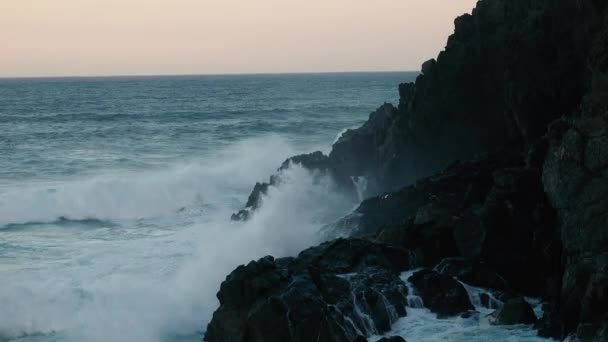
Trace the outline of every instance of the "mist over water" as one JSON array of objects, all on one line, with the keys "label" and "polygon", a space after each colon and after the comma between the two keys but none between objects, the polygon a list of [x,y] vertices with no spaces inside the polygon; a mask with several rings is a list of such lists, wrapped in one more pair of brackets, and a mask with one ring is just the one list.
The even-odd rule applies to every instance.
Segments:
[{"label": "mist over water", "polygon": [[320,241],[319,228],[350,210],[356,204],[336,192],[331,182],[296,165],[283,172],[284,185],[265,196],[262,210],[249,222],[230,222],[230,215],[244,204],[255,181],[264,181],[289,156],[318,149],[328,150],[340,130],[361,124],[375,107],[385,101],[396,102],[396,84],[412,79],[412,74],[363,74],[76,79],[0,80],[0,265],[0,341],[199,341],[217,303],[216,294],[223,279],[235,266],[266,255],[288,256]]}]

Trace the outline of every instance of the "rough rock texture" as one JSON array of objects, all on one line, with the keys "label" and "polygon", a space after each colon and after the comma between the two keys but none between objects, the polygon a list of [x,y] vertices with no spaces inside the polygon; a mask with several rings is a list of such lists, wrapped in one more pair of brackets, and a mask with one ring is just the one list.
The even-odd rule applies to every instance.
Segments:
[{"label": "rough rock texture", "polygon": [[485,288],[497,290],[503,293],[508,293],[513,292],[506,280],[497,273],[495,269],[486,262],[479,260],[474,260],[462,257],[444,258],[435,268],[438,272],[455,278],[469,285]]},{"label": "rough rock texture", "polygon": [[532,324],[536,323],[537,318],[532,308],[529,303],[525,301],[525,299],[521,297],[517,297],[509,300],[504,303],[504,305],[493,314],[494,321],[491,323],[498,325]]},{"label": "rough rock texture", "polygon": [[462,284],[455,280],[451,277],[431,270],[423,270],[415,273],[408,279],[414,286],[423,300],[425,306],[440,317],[445,317],[454,316],[474,309],[469,299],[468,294]]},{"label": "rough rock texture", "polygon": [[206,332],[205,341],[351,341],[360,335],[367,335],[387,332],[395,319],[406,315],[406,302],[407,289],[397,274],[409,267],[407,251],[363,240],[348,240],[340,239],[304,251],[296,258],[277,259],[266,257],[239,267],[228,276],[221,286],[218,296],[220,307],[214,314]]},{"label": "rough rock texture", "polygon": [[[307,252],[318,256],[310,259],[305,252],[296,259],[268,260],[235,270],[222,286],[219,297],[222,305],[217,311],[206,335],[211,340],[247,341],[313,338],[305,334],[313,327],[323,335],[322,340],[345,340],[386,328],[388,321],[371,297],[345,295],[352,290],[363,294],[367,288],[382,294],[397,309],[403,295],[386,295],[400,286],[390,262],[368,267],[368,260],[387,260],[383,250],[410,251],[402,257],[409,267],[435,268],[418,276],[429,303],[441,309],[456,297],[440,295],[459,287],[440,288],[452,278],[501,291],[507,300],[524,295],[540,295],[547,303],[544,317],[537,325],[540,335],[562,338],[573,333],[587,340],[605,340],[608,330],[608,2],[599,0],[480,0],[472,14],[456,18],[454,33],[437,59],[425,62],[415,83],[399,85],[399,107],[386,104],[370,115],[367,124],[347,132],[335,143],[328,157],[319,152],[291,159],[305,167],[331,175],[337,183],[352,192],[352,177],[365,176],[369,183],[368,199],[333,227],[336,233],[370,240],[341,240],[374,245],[369,251],[354,248],[367,262],[352,261],[346,252],[333,253],[327,244]],[[259,206],[268,186],[279,186],[281,177],[272,176],[269,183],[257,185],[247,203],[248,211],[235,216],[244,220]],[[372,318],[369,324],[351,317],[355,299]],[[245,284],[263,284],[260,294]],[[368,284],[360,278],[362,273],[371,277]],[[247,291],[231,291],[231,284]],[[272,335],[266,317],[272,317]],[[357,269],[353,279],[345,275]],[[529,309],[513,304],[529,314]],[[504,319],[512,323],[524,319]]]},{"label": "rough rock texture", "polygon": [[589,326],[583,330],[588,331],[594,327],[599,329],[602,317],[608,308],[608,110],[608,83],[604,69],[596,69],[595,81],[592,89],[582,105],[577,117],[571,118],[553,123],[550,133],[551,142],[544,168],[543,178],[546,191],[553,205],[558,211],[564,258],[564,273],[561,283],[561,292],[553,306],[552,315],[561,319],[561,326],[549,327],[557,332],[576,330],[578,325]]},{"label": "rough rock texture", "polygon": [[[397,245],[412,251],[414,267],[433,267],[443,259],[450,257],[462,257],[470,261],[471,266],[476,265],[464,279],[481,286],[490,285],[495,288],[507,289],[507,282],[510,288],[528,295],[540,295],[544,293],[547,280],[552,278],[556,281],[559,276],[561,247],[556,228],[555,212],[551,207],[543,191],[540,170],[530,157],[535,148],[522,154],[509,149],[470,161],[454,164],[436,176],[420,180],[414,185],[393,193],[371,198],[363,202],[358,209],[338,223],[337,228],[340,232],[351,230],[353,235],[371,237],[381,242]],[[492,277],[479,272],[494,273]]]},{"label": "rough rock texture", "polygon": [[[367,177],[369,186],[367,196],[391,191],[437,172],[456,160],[467,160],[479,153],[489,152],[508,144],[529,144],[544,134],[548,123],[576,109],[590,79],[587,60],[591,57],[603,61],[603,50],[595,48],[594,40],[601,25],[604,2],[595,0],[485,0],[479,2],[471,15],[463,15],[455,20],[455,31],[438,57],[423,64],[421,73],[415,82],[399,85],[400,100],[397,108],[389,104],[384,104],[371,114],[368,121],[359,128],[347,131],[333,146],[329,156],[322,156],[321,169],[330,169],[340,182],[348,183],[351,177]],[[317,167],[316,163],[311,163],[311,168]]]}]

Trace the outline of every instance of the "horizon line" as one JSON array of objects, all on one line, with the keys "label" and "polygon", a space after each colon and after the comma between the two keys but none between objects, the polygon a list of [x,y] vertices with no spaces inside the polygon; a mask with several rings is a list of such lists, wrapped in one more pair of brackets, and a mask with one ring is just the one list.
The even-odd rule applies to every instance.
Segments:
[{"label": "horizon line", "polygon": [[408,70],[390,70],[368,71],[356,70],[358,71],[307,71],[285,72],[250,72],[218,73],[181,73],[153,74],[122,74],[100,75],[53,75],[31,76],[0,76],[0,80],[34,79],[63,79],[86,78],[135,78],[139,77],[143,78],[152,77],[176,77],[209,76],[270,76],[293,75],[304,75],[327,74],[347,74],[398,73],[420,73],[420,71]]}]

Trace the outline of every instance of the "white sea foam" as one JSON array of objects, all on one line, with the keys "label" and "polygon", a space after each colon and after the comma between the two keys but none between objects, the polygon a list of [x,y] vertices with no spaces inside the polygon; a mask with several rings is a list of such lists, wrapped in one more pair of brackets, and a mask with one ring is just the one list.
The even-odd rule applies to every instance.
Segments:
[{"label": "white sea foam", "polygon": [[[102,223],[90,229],[67,228],[60,223],[32,225],[2,231],[3,251],[11,251],[20,264],[0,264],[1,289],[0,294],[0,340],[4,337],[35,341],[43,333],[45,340],[72,341],[200,341],[202,331],[218,304],[215,296],[223,279],[237,265],[267,255],[281,256],[292,255],[318,242],[317,232],[322,223],[335,219],[353,205],[334,191],[331,182],[296,165],[283,172],[281,187],[270,189],[259,212],[249,222],[230,222],[228,218],[237,205],[229,205],[231,199],[242,198],[254,182],[263,180],[292,152],[282,140],[273,137],[241,143],[219,153],[222,157],[207,163],[191,164],[170,170],[153,171],[148,174],[104,175],[90,179],[53,185],[55,192],[45,192],[43,187],[3,193],[0,207],[3,223],[51,222],[59,217],[74,219],[96,218],[111,221],[112,225]],[[198,206],[204,204],[214,207],[200,215],[184,215],[180,208]]]},{"label": "white sea foam", "polygon": [[[499,326],[490,324],[488,317],[496,308],[486,308],[482,306],[478,298],[481,293],[487,293],[494,301],[494,305],[498,302],[488,290],[463,284],[468,293],[475,308],[476,312],[469,317],[465,318],[458,316],[440,319],[428,309],[420,305],[423,301],[413,293],[413,285],[407,280],[416,270],[402,273],[401,278],[409,288],[407,316],[399,320],[393,325],[393,329],[385,336],[392,336],[396,335],[404,337],[408,341],[435,342],[453,341],[458,342],[478,342],[495,341],[526,342],[549,341],[536,335],[537,331],[530,325]],[[526,298],[534,307],[537,317],[542,313],[540,301],[530,298]],[[369,341],[376,341],[383,336],[373,336]]]},{"label": "white sea foam", "polygon": [[176,211],[187,207],[209,205],[226,207],[226,200],[230,201],[237,191],[246,192],[255,182],[266,179],[286,157],[294,153],[284,139],[275,135],[266,137],[246,140],[220,151],[217,156],[203,160],[194,160],[180,164],[170,169],[130,172],[109,171],[86,179],[61,181],[25,186],[16,186],[0,192],[0,227],[4,225],[37,222],[52,222],[61,218],[76,220],[96,219],[103,220],[133,220],[168,216]]}]

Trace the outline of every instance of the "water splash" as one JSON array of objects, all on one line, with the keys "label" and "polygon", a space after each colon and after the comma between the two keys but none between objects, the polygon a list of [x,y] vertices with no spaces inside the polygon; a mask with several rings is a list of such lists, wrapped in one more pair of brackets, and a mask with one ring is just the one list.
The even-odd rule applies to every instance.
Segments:
[{"label": "water splash", "polygon": [[417,295],[417,291],[413,285],[408,279],[415,273],[422,269],[416,269],[405,272],[400,275],[401,280],[405,283],[408,291],[407,298],[407,303],[408,307],[413,308],[424,308],[423,299]]},{"label": "water splash", "polygon": [[[393,325],[391,331],[383,336],[372,336],[367,340],[376,341],[385,336],[401,336],[410,341],[431,342],[442,341],[465,342],[508,341],[538,342],[551,340],[539,337],[533,327],[524,325],[506,326],[499,326],[491,325],[487,316],[495,310],[485,307],[475,298],[479,298],[479,294],[484,293],[491,295],[491,291],[485,289],[463,284],[473,302],[477,313],[466,317],[453,317],[440,319],[428,309],[424,307],[421,299],[417,298],[415,289],[408,280],[418,269],[401,273],[401,278],[408,288],[408,307],[407,316],[400,319]],[[525,298],[533,305],[537,315],[542,312],[540,301],[530,298]]]},{"label": "water splash", "polygon": [[[285,170],[282,185],[272,189],[263,199],[264,205],[249,222],[230,222],[230,212],[243,203],[229,201],[248,191],[256,174],[268,174],[284,157],[276,156],[265,161],[250,157],[251,166],[229,159],[209,166],[178,171],[177,175],[170,174],[176,169],[124,178],[111,178],[120,181],[113,188],[111,200],[101,201],[96,196],[80,195],[87,205],[77,206],[78,202],[55,201],[52,208],[39,208],[37,214],[22,210],[22,221],[45,220],[53,223],[20,226],[14,229],[3,230],[0,239],[2,250],[9,259],[0,263],[0,276],[3,280],[0,296],[0,336],[8,339],[21,337],[23,341],[153,341],[200,341],[206,323],[217,306],[216,292],[225,276],[239,264],[270,254],[278,257],[296,254],[303,249],[320,242],[317,232],[326,219],[335,220],[351,207],[345,196],[336,192],[330,178],[313,174],[297,165]],[[77,226],[67,226],[64,220],[54,220],[55,216],[101,218],[111,213],[110,225],[99,223],[86,229]],[[153,200],[137,202],[149,196],[156,182],[165,179],[159,186],[170,192],[171,185],[177,185],[181,200],[175,201],[152,196]],[[85,180],[65,187],[68,191],[56,191],[51,195],[67,198],[78,190],[101,189],[108,184]],[[184,205],[192,207],[198,204],[195,194],[202,194],[204,202],[214,208],[193,213],[179,209]],[[139,190],[134,194],[123,190],[121,186]],[[33,203],[20,202],[32,211]],[[5,222],[19,221],[14,215]],[[243,149],[249,156],[254,155],[251,150]],[[171,210],[162,207],[171,203]],[[13,198],[36,199],[28,196]],[[190,181],[178,180],[186,176]],[[112,205],[105,208],[101,204]]]}]

